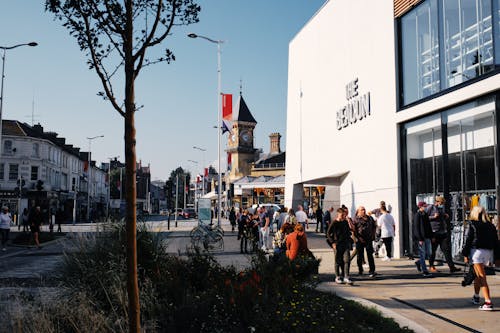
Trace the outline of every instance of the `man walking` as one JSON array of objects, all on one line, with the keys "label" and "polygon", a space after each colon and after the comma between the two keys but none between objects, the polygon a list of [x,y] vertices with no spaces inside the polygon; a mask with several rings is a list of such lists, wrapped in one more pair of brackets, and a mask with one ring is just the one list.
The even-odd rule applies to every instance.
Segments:
[{"label": "man walking", "polygon": [[329,244],[331,244],[335,254],[335,273],[336,277],[335,282],[340,284],[341,283],[352,284],[350,277],[350,250],[352,246],[351,230],[348,222],[346,219],[345,211],[340,207],[337,211],[337,215],[334,221],[332,221],[327,231],[327,236]]},{"label": "man walking", "polygon": [[430,206],[427,211],[429,218],[432,231],[432,240],[431,238],[432,251],[429,262],[430,270],[432,272],[438,272],[434,265],[437,248],[440,247],[444,255],[449,268],[450,273],[459,272],[461,269],[455,266],[452,259],[449,241],[448,228],[447,224],[448,214],[446,214],[444,206],[445,200],[443,196],[437,196],[435,199],[435,204]]},{"label": "man walking", "polygon": [[413,221],[413,237],[414,241],[418,243],[418,249],[419,259],[414,262],[419,272],[422,272],[424,277],[428,277],[432,275],[428,271],[425,261],[426,257],[431,254],[431,243],[432,231],[428,215],[426,209],[427,204],[424,202],[418,202],[418,209],[414,216]]},{"label": "man walking", "polygon": [[323,221],[325,233],[326,233],[332,220],[333,207],[330,207],[329,209],[325,211],[322,222]]},{"label": "man walking", "polygon": [[260,241],[259,245],[263,251],[267,251],[268,249],[269,232],[270,218],[268,212],[267,212],[265,207],[262,206],[258,208],[259,220],[259,233]]},{"label": "man walking", "polygon": [[366,251],[368,260],[369,268],[369,276],[372,277],[376,276],[375,269],[375,264],[373,254],[373,241],[375,238],[376,224],[372,217],[366,214],[366,209],[362,205],[357,209],[355,217],[354,216],[353,220],[354,229],[357,240],[356,244],[357,256],[357,262],[359,275],[363,275],[363,266],[364,252],[366,248]]},{"label": "man walking", "polygon": [[319,205],[318,206],[315,213],[317,222],[316,224],[316,228],[315,232],[319,232],[318,231],[322,233],[324,232],[323,219],[323,214],[322,210]]},{"label": "man walking", "polygon": [[298,224],[299,223],[303,225],[304,229],[308,229],[308,219],[307,215],[304,211],[304,209],[302,205],[298,205],[297,212],[295,213]]}]

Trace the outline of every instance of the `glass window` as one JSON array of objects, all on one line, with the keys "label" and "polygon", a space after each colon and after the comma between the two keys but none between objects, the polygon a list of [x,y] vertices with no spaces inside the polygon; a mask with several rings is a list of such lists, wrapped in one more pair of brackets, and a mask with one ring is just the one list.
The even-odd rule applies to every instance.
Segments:
[{"label": "glass window", "polygon": [[440,87],[439,76],[439,54],[438,31],[437,6],[437,0],[429,0],[419,6],[414,10],[403,17],[401,21],[402,33],[403,98],[403,104],[408,104],[417,100],[431,95],[439,91]]},{"label": "glass window", "polygon": [[9,180],[17,180],[18,178],[18,168],[19,168],[18,164],[9,164]]},{"label": "glass window", "polygon": [[447,88],[476,77],[494,69],[493,61],[492,22],[492,17],[491,0],[442,0],[442,11],[444,56],[445,62],[444,76],[445,80],[443,88]]},{"label": "glass window", "polygon": [[4,180],[4,163],[0,163],[0,180]]},{"label": "glass window", "polygon": [[31,178],[29,178],[33,181],[39,180],[38,179],[38,170],[39,170],[38,166],[31,166]]},{"label": "glass window", "polygon": [[39,157],[39,144],[37,143],[33,143],[32,150],[32,157]]},{"label": "glass window", "polygon": [[12,146],[13,144],[11,140],[5,140],[4,143],[3,153],[5,154],[9,154],[9,155],[13,153],[13,148]]}]

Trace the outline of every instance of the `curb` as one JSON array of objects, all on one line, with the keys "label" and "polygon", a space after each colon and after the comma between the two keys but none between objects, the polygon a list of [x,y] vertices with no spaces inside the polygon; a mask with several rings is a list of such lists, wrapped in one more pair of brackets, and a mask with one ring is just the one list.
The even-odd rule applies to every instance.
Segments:
[{"label": "curb", "polygon": [[373,308],[380,312],[384,317],[393,319],[400,327],[407,327],[417,333],[430,333],[430,331],[417,323],[385,307],[371,301],[361,298],[349,296],[348,294],[340,291],[336,291],[326,283],[321,283],[316,289],[320,291],[325,292],[332,293],[342,298],[349,300],[354,301],[364,306],[369,308]]}]

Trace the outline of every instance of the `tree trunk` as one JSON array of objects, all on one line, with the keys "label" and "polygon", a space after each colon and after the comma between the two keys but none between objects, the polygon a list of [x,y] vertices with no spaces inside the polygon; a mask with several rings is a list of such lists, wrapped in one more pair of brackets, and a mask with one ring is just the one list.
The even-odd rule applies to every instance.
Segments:
[{"label": "tree trunk", "polygon": [[133,16],[132,0],[126,0],[126,23],[124,43],[125,67],[125,128],[124,132],[125,140],[126,186],[126,220],[127,260],[127,287],[129,306],[129,332],[140,333],[140,316],[139,293],[137,275],[137,257],[136,234],[136,153],[135,149],[136,145],[135,118],[134,70],[133,53]]}]

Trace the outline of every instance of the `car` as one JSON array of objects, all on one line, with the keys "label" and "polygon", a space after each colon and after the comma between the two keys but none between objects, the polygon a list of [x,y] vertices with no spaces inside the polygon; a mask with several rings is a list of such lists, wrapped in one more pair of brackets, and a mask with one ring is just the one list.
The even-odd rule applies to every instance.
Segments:
[{"label": "car", "polygon": [[183,210],[182,216],[187,219],[194,218],[196,218],[196,210],[193,208],[187,208]]},{"label": "car", "polygon": [[277,211],[281,211],[284,207],[283,205],[274,204],[270,203],[262,203],[260,204],[254,204],[249,210],[250,213],[254,214],[256,211],[257,207],[264,207],[271,215],[271,217],[273,213]]}]

